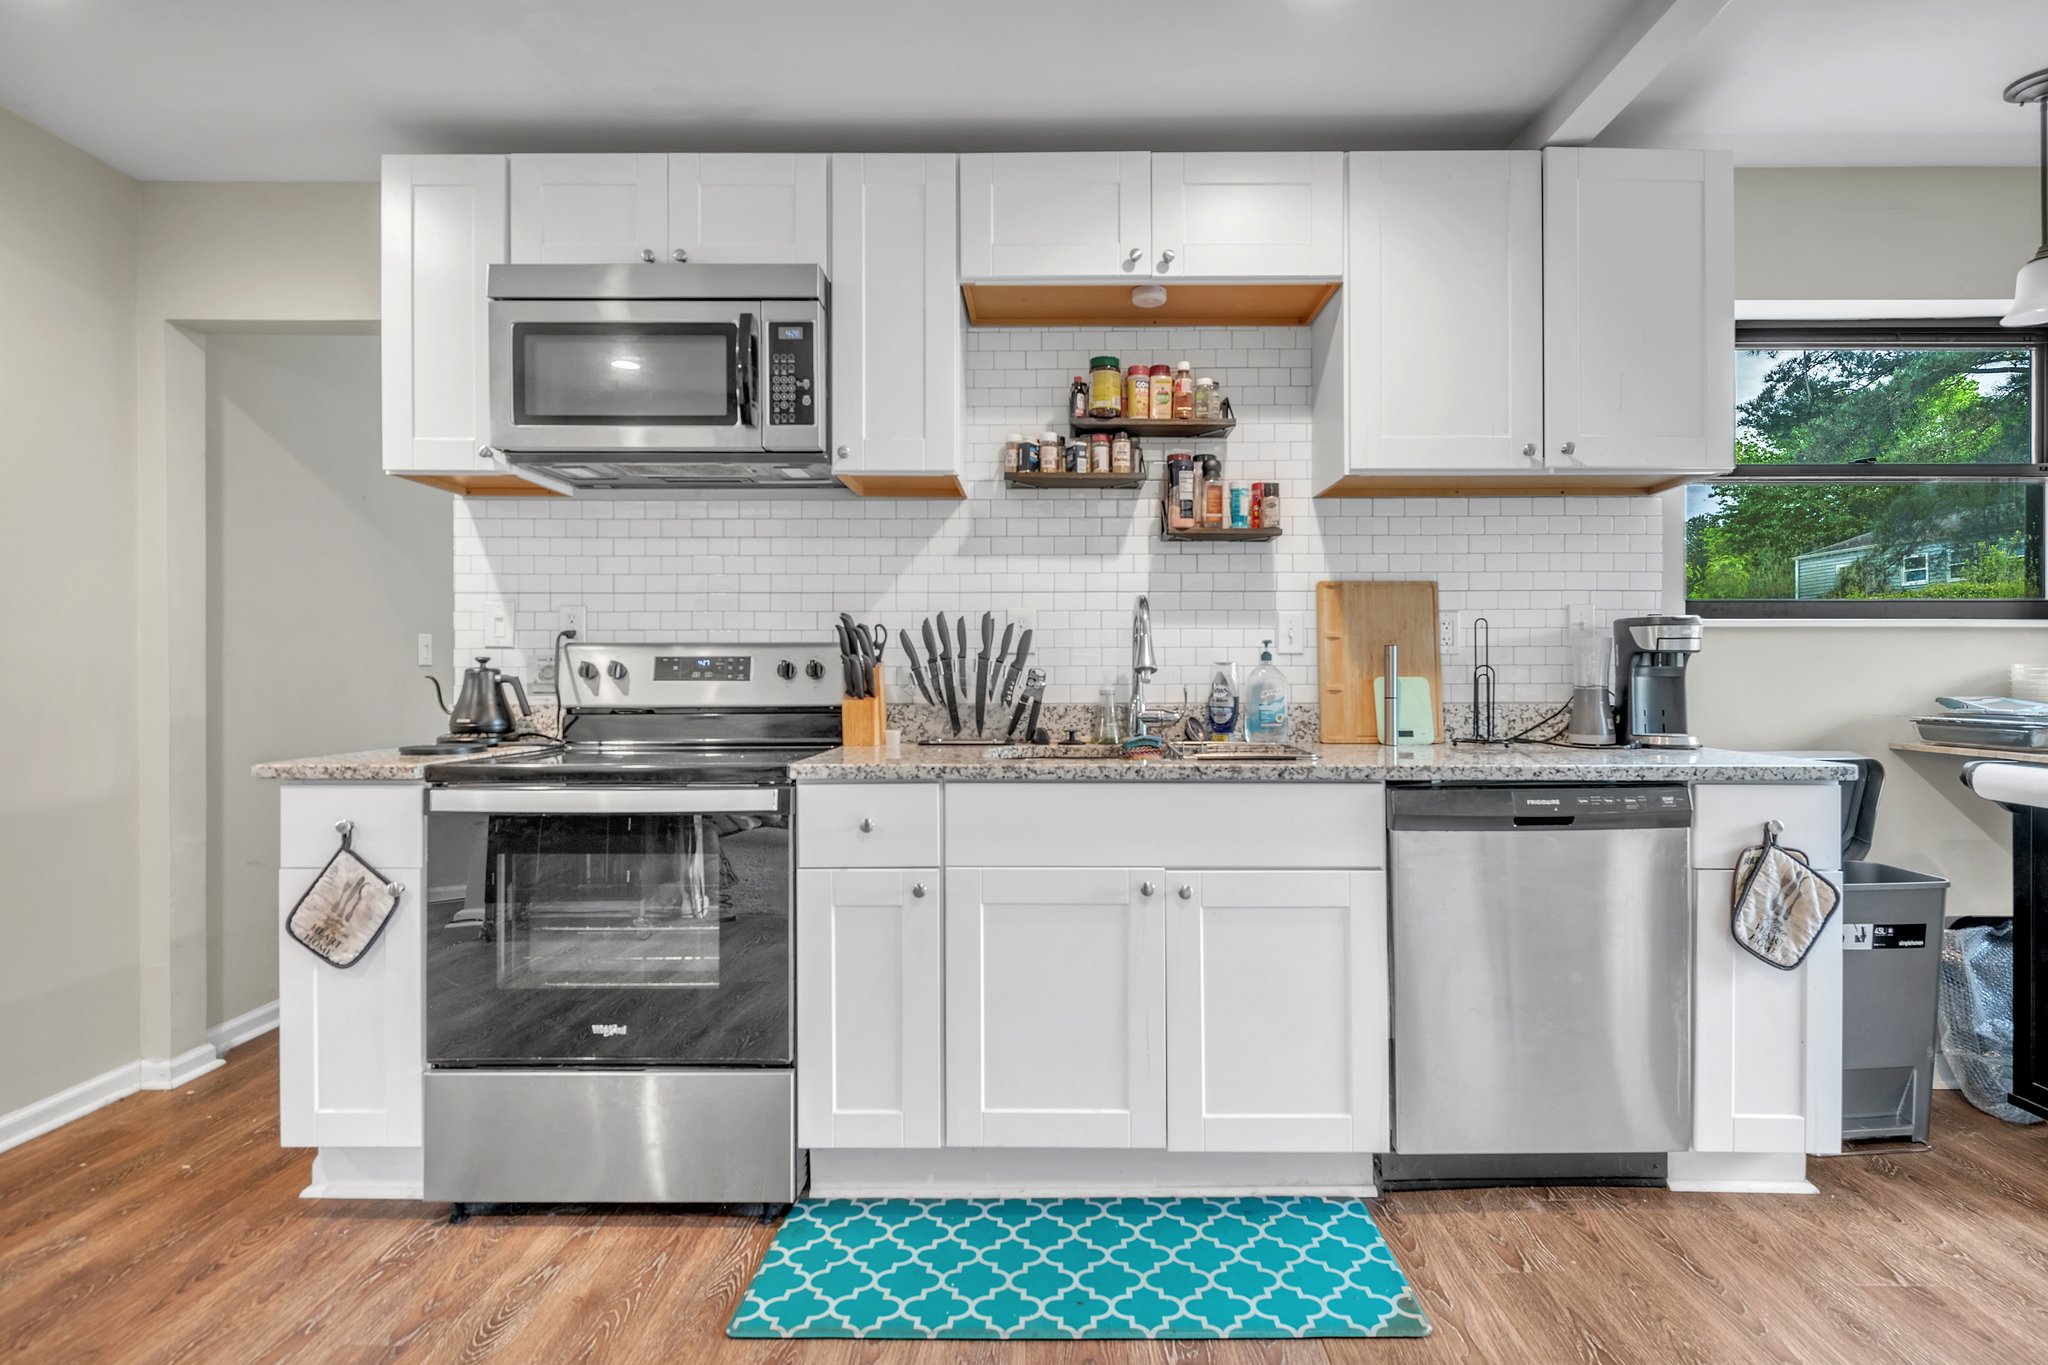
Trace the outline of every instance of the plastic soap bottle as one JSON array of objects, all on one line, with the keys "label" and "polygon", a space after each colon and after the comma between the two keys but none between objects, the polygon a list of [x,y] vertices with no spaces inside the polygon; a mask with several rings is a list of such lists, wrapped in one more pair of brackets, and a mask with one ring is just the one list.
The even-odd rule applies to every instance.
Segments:
[{"label": "plastic soap bottle", "polygon": [[1212,738],[1228,739],[1236,732],[1240,711],[1240,699],[1234,664],[1225,661],[1217,663],[1211,678],[1204,712]]},{"label": "plastic soap bottle", "polygon": [[1265,640],[1259,664],[1251,673],[1245,688],[1246,739],[1253,742],[1284,743],[1288,741],[1288,689],[1285,675],[1272,661],[1271,640]]}]

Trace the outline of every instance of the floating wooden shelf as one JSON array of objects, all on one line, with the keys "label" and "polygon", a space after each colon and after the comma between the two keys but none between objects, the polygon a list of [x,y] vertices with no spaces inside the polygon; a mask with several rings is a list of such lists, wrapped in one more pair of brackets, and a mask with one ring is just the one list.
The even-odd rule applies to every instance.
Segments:
[{"label": "floating wooden shelf", "polygon": [[1011,487],[1034,488],[1061,488],[1126,489],[1142,487],[1149,479],[1147,472],[1102,474],[1094,473],[1052,472],[1017,472],[1005,472],[1004,482]]},{"label": "floating wooden shelf", "polygon": [[1226,438],[1235,430],[1235,419],[1205,419],[1199,420],[1095,418],[1073,418],[1069,424],[1075,435],[1126,432],[1135,437]]},{"label": "floating wooden shelf", "polygon": [[[971,326],[979,327],[1088,327],[1304,326],[1312,322],[1341,286],[1336,281],[1184,284],[1135,277],[1129,281],[1097,284],[1015,284],[965,283],[960,286]],[[1130,301],[1133,285],[1164,283],[1168,300],[1159,308],[1140,308]]]},{"label": "floating wooden shelf", "polygon": [[1171,527],[1167,520],[1165,503],[1160,508],[1160,532],[1162,540],[1198,542],[1258,542],[1274,540],[1281,536],[1284,528],[1239,528],[1225,527],[1182,530]]}]

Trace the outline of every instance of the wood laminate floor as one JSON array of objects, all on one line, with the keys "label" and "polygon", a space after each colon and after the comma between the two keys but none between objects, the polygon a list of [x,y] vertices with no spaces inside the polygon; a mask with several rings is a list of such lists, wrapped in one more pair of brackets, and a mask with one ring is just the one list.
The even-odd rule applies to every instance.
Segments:
[{"label": "wood laminate floor", "polygon": [[0,1156],[0,1355],[32,1361],[525,1361],[794,1362],[798,1365],[1087,1362],[1091,1365],[1353,1365],[1418,1362],[2000,1362],[2040,1359],[2048,1336],[2048,1131],[2000,1125],[1946,1092],[1937,1097],[1933,1153],[1845,1157],[1815,1163],[1819,1197],[1678,1195],[1657,1191],[1499,1191],[1392,1195],[1371,1205],[1437,1328],[1430,1339],[1275,1343],[1047,1343],[731,1342],[721,1330],[772,1229],[753,1219],[635,1209],[482,1215],[451,1225],[445,1206],[301,1201],[310,1154],[277,1147],[274,1036],[237,1049],[226,1066],[178,1092],[138,1095]]}]

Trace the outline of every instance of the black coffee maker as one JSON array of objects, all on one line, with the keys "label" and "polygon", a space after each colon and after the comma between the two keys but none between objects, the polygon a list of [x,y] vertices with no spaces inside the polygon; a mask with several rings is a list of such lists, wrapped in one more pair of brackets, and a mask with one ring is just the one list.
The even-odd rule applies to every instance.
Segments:
[{"label": "black coffee maker", "polygon": [[1621,742],[1656,748],[1692,749],[1701,747],[1699,740],[1688,732],[1684,675],[1687,664],[1703,643],[1703,620],[1695,615],[1656,615],[1617,619],[1614,626],[1618,680]]}]

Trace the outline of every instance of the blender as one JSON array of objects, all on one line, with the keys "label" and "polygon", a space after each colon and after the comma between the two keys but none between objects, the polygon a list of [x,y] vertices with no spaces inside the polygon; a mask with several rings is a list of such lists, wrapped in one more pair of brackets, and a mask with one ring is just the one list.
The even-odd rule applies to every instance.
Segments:
[{"label": "blender", "polygon": [[1577,747],[1613,747],[1619,744],[1615,719],[1613,679],[1613,639],[1606,630],[1589,625],[1575,631],[1572,643],[1574,683],[1570,706],[1566,742]]}]

